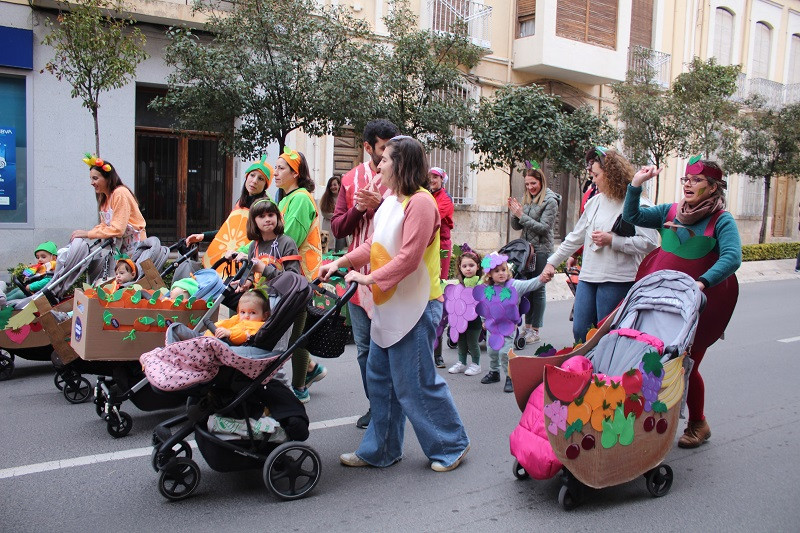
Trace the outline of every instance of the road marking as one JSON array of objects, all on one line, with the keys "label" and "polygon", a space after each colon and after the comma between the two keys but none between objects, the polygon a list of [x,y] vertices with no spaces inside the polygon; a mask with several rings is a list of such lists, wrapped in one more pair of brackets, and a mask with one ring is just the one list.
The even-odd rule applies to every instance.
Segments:
[{"label": "road marking", "polygon": [[779,339],[778,342],[786,343],[797,342],[795,341],[800,341],[800,336],[795,337],[787,338],[783,339]]},{"label": "road marking", "polygon": [[[151,455],[153,448],[149,447],[138,448],[113,452],[45,462],[4,469],[0,469],[0,479],[16,477],[37,473],[74,467],[147,456]],[[355,423],[360,416],[352,416],[311,423],[308,429],[313,430],[330,428]],[[191,440],[188,444],[193,448],[197,448],[195,441]]]}]

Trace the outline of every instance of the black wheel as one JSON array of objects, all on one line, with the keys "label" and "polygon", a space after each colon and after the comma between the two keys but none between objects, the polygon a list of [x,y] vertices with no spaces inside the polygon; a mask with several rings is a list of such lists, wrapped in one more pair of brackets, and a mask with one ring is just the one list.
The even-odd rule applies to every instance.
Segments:
[{"label": "black wheel", "polygon": [[321,461],[317,452],[307,445],[295,442],[288,442],[280,445],[269,455],[263,468],[263,477],[265,485],[272,494],[283,500],[293,500],[301,498],[310,493],[319,481],[321,474]]},{"label": "black wheel", "polygon": [[514,347],[519,350],[523,350],[526,345],[526,341],[524,336],[520,335],[520,336],[516,337],[514,341]]},{"label": "black wheel", "polygon": [[75,404],[83,403],[91,397],[92,393],[92,388],[90,383],[87,379],[80,376],[80,373],[73,376],[64,376],[65,382],[62,391],[68,402]]},{"label": "black wheel", "polygon": [[14,359],[15,355],[5,350],[0,350],[0,381],[2,381],[10,379],[14,371],[15,365]]},{"label": "black wheel", "polygon": [[558,499],[559,505],[561,505],[563,509],[567,511],[571,510],[575,508],[579,505],[579,502],[575,495],[571,492],[567,486],[562,486],[559,492]]},{"label": "black wheel", "polygon": [[649,471],[645,475],[647,489],[653,497],[660,497],[666,495],[671,488],[673,480],[673,472],[670,466],[665,464],[663,464]]},{"label": "black wheel", "polygon": [[197,487],[200,481],[200,470],[197,464],[189,458],[176,458],[171,461],[161,472],[158,483],[159,491],[165,498],[175,501],[183,499],[191,495]]},{"label": "black wheel", "polygon": [[58,370],[54,376],[54,384],[57,389],[61,391],[63,390],[65,382],[64,373]]},{"label": "black wheel", "polygon": [[111,413],[109,416],[109,420],[107,424],[107,430],[110,435],[115,438],[125,437],[132,429],[133,421],[132,417],[124,412],[120,411],[117,413]]},{"label": "black wheel", "polygon": [[183,458],[192,459],[192,450],[188,443],[184,441],[180,441],[168,452],[159,453],[160,443],[154,447],[151,457],[151,464],[154,470],[157,472],[163,468],[173,458]]},{"label": "black wheel", "polygon": [[524,480],[529,478],[529,475],[525,469],[521,465],[518,461],[515,460],[513,468],[513,472],[515,477],[520,480]]}]

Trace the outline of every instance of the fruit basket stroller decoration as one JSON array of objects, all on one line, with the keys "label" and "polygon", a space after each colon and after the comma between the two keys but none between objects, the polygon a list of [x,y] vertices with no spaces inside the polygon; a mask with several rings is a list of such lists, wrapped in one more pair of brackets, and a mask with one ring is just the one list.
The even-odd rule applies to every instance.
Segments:
[{"label": "fruit basket stroller decoration", "polygon": [[[593,339],[581,347],[565,355],[534,359],[543,381],[543,421],[547,438],[564,470],[564,481],[558,500],[566,510],[579,503],[583,495],[583,487],[602,488],[628,482],[644,474],[648,491],[657,498],[670,490],[673,479],[671,467],[661,463],[672,446],[686,391],[687,376],[691,368],[690,349],[694,337],[703,296],[692,278],[682,273],[668,270],[654,273],[637,282],[617,309],[605,322]],[[521,423],[511,436],[512,452],[519,460],[515,473],[519,477],[526,477],[525,470],[531,459],[520,447]],[[511,366],[516,389],[519,381],[532,373]],[[514,358],[515,365],[532,363],[531,358]],[[530,392],[533,382],[519,387]],[[567,370],[557,367],[569,359]]]}]

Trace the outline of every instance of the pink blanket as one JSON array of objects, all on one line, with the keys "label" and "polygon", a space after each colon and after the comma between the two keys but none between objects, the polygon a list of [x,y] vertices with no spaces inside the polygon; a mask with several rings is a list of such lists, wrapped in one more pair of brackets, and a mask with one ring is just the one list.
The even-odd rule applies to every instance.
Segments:
[{"label": "pink blanket", "polygon": [[250,359],[237,355],[222,341],[214,337],[197,337],[155,349],[142,355],[140,361],[149,382],[158,389],[166,391],[182,390],[212,380],[217,374],[221,366],[229,366],[254,379],[261,373],[274,358]]}]

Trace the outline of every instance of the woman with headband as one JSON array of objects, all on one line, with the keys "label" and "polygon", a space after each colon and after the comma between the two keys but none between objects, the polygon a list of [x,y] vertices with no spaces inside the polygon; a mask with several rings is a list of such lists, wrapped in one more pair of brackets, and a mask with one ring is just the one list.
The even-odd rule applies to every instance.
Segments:
[{"label": "woman with headband", "polygon": [[740,236],[733,216],[726,210],[725,193],[726,186],[721,168],[715,162],[695,157],[689,160],[682,182],[684,197],[677,203],[666,203],[651,207],[640,207],[642,185],[662,171],[653,166],[641,167],[628,187],[623,213],[624,220],[639,227],[658,228],[662,235],[662,245],[643,260],[636,279],[656,271],[670,268],[692,275],[707,298],[706,306],[701,314],[691,352],[694,364],[690,374],[687,401],[689,416],[687,428],[677,443],[682,448],[695,448],[704,443],[712,435],[704,414],[704,384],[698,368],[708,347],[721,337],[731,317],[738,298],[738,282],[734,273],[741,264],[742,254]]}]

